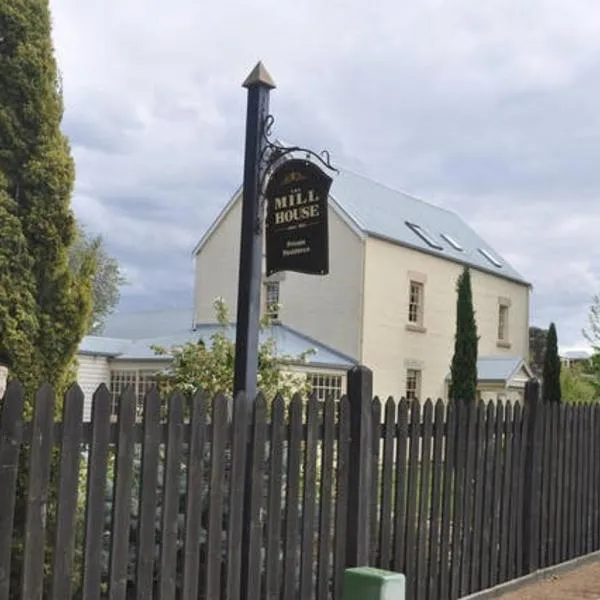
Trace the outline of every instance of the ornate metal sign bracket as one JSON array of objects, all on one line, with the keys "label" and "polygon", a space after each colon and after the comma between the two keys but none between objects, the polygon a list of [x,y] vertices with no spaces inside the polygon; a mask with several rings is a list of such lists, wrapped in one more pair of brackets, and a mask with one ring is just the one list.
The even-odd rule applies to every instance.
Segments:
[{"label": "ornate metal sign bracket", "polygon": [[259,184],[260,206],[260,215],[256,223],[256,232],[261,231],[266,199],[265,194],[266,185],[270,176],[279,165],[286,160],[303,155],[306,160],[316,159],[320,163],[326,168],[336,173],[340,172],[330,163],[330,154],[328,150],[322,150],[319,154],[310,149],[299,146],[281,146],[270,139],[272,129],[275,119],[273,115],[268,114],[263,123],[261,133],[264,143],[263,149],[259,156],[260,170],[262,174]]}]

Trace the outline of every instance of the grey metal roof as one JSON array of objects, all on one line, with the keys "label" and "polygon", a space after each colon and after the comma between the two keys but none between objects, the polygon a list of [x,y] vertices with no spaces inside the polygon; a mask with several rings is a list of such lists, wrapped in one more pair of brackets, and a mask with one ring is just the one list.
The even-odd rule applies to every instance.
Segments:
[{"label": "grey metal roof", "polygon": [[[86,336],[80,345],[79,352],[83,354],[92,354],[112,357],[117,360],[166,360],[156,354],[150,347],[156,345],[168,348],[188,342],[203,339],[207,345],[211,345],[211,337],[222,327],[217,324],[202,324],[197,326],[195,330],[183,329],[163,336],[144,337],[137,339],[116,339],[93,336]],[[275,343],[275,354],[282,360],[287,357],[296,357],[310,349],[315,352],[307,357],[306,364],[318,367],[328,367],[345,369],[350,368],[356,364],[355,360],[287,326],[280,324],[275,325],[262,331],[260,335],[261,342],[271,337]],[[227,328],[227,335],[230,340],[235,340],[235,325]]]},{"label": "grey metal roof", "polygon": [[[333,181],[330,192],[330,196],[364,233],[459,262],[491,273],[527,284],[528,282],[497,252],[455,213],[424,201],[403,192],[392,189],[363,176],[341,168],[339,174],[332,174]],[[406,225],[407,221],[425,229],[440,248],[434,248]],[[496,266],[478,250],[482,249],[500,260],[501,267]],[[462,251],[455,248],[452,242],[442,237],[443,233],[462,247]]]},{"label": "grey metal roof", "polygon": [[525,364],[522,357],[514,356],[485,356],[478,358],[477,364],[478,380],[483,381],[509,381]]},{"label": "grey metal roof", "polygon": [[[516,356],[502,356],[484,356],[478,357],[477,364],[477,375],[478,381],[496,382],[503,383],[510,381],[518,372],[523,367],[528,375],[532,377],[530,370],[522,357]],[[446,379],[450,380],[450,373],[448,373]]]},{"label": "grey metal roof", "polygon": [[81,342],[78,350],[79,354],[113,357],[119,354],[130,344],[130,340],[96,336],[85,336]]}]

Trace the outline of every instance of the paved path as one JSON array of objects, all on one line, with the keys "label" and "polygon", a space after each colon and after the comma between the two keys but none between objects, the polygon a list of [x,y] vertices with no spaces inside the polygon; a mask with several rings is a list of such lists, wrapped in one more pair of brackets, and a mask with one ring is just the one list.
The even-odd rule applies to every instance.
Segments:
[{"label": "paved path", "polygon": [[568,572],[550,576],[546,579],[532,584],[524,588],[499,596],[504,600],[600,600],[600,562],[594,562]]}]

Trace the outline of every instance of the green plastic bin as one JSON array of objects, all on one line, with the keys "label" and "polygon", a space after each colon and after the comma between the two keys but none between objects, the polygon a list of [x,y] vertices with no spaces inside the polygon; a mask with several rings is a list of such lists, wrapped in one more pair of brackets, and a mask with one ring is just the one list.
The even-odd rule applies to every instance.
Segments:
[{"label": "green plastic bin", "polygon": [[370,567],[357,567],[345,570],[343,577],[342,600],[405,600],[405,577],[403,574]]}]

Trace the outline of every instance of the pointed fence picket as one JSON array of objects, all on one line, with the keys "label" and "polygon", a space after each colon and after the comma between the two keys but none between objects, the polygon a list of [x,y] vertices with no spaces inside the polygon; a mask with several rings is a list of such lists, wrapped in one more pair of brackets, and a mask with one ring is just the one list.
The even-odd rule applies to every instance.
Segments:
[{"label": "pointed fence picket", "polygon": [[[163,600],[237,598],[244,589],[253,597],[288,600],[296,597],[339,600],[344,567],[363,557],[374,566],[405,572],[409,596],[418,600],[453,599],[600,548],[600,405],[539,405],[537,384],[528,386],[526,404],[452,404],[371,398],[370,372],[360,369],[349,378],[349,394],[338,400],[257,398],[251,415],[243,409],[244,395],[235,397],[231,420],[229,401],[224,395],[162,398],[150,390],[140,411],[132,389],[126,389],[116,404],[119,417],[111,422],[112,395],[104,385],[94,393],[91,423],[83,423],[83,394],[76,384],[68,390],[59,412],[52,388],[43,385],[34,398],[32,418],[24,418],[24,391],[18,383],[10,383],[0,408],[0,600],[52,598],[159,598]],[[244,523],[244,476],[251,465],[250,522]],[[248,558],[241,554],[243,529],[247,528],[253,552]],[[25,512],[15,521],[16,508]]]},{"label": "pointed fence picket", "polygon": [[53,442],[53,426],[54,394],[49,385],[42,385],[35,397],[30,446],[30,452],[26,501],[26,513],[24,543],[24,554],[21,583],[23,598],[35,600],[42,598],[44,578],[44,556],[47,525],[47,510],[50,482],[50,472]]},{"label": "pointed fence picket", "polygon": [[19,462],[23,432],[23,409],[24,401],[22,388],[18,382],[13,382],[7,388],[3,402],[0,423],[0,472],[2,476],[2,485],[0,485],[0,600],[8,600],[10,589],[11,557],[11,549],[14,525],[13,515],[15,510],[17,482]]},{"label": "pointed fence picket", "polygon": [[164,600],[175,600],[177,587],[177,556],[178,532],[179,492],[183,456],[182,447],[184,409],[182,397],[176,393],[169,403],[168,412],[168,425],[166,445],[164,476],[164,490],[160,555],[160,586],[159,599]]},{"label": "pointed fence picket", "polygon": [[52,598],[57,599],[71,597],[72,583],[71,579],[76,531],[76,524],[77,502],[81,453],[82,424],[84,397],[80,389],[76,385],[67,394],[64,401],[62,422],[63,426],[60,447],[60,463],[57,510],[57,524],[55,548],[60,549],[54,553],[54,562],[52,572]]}]

